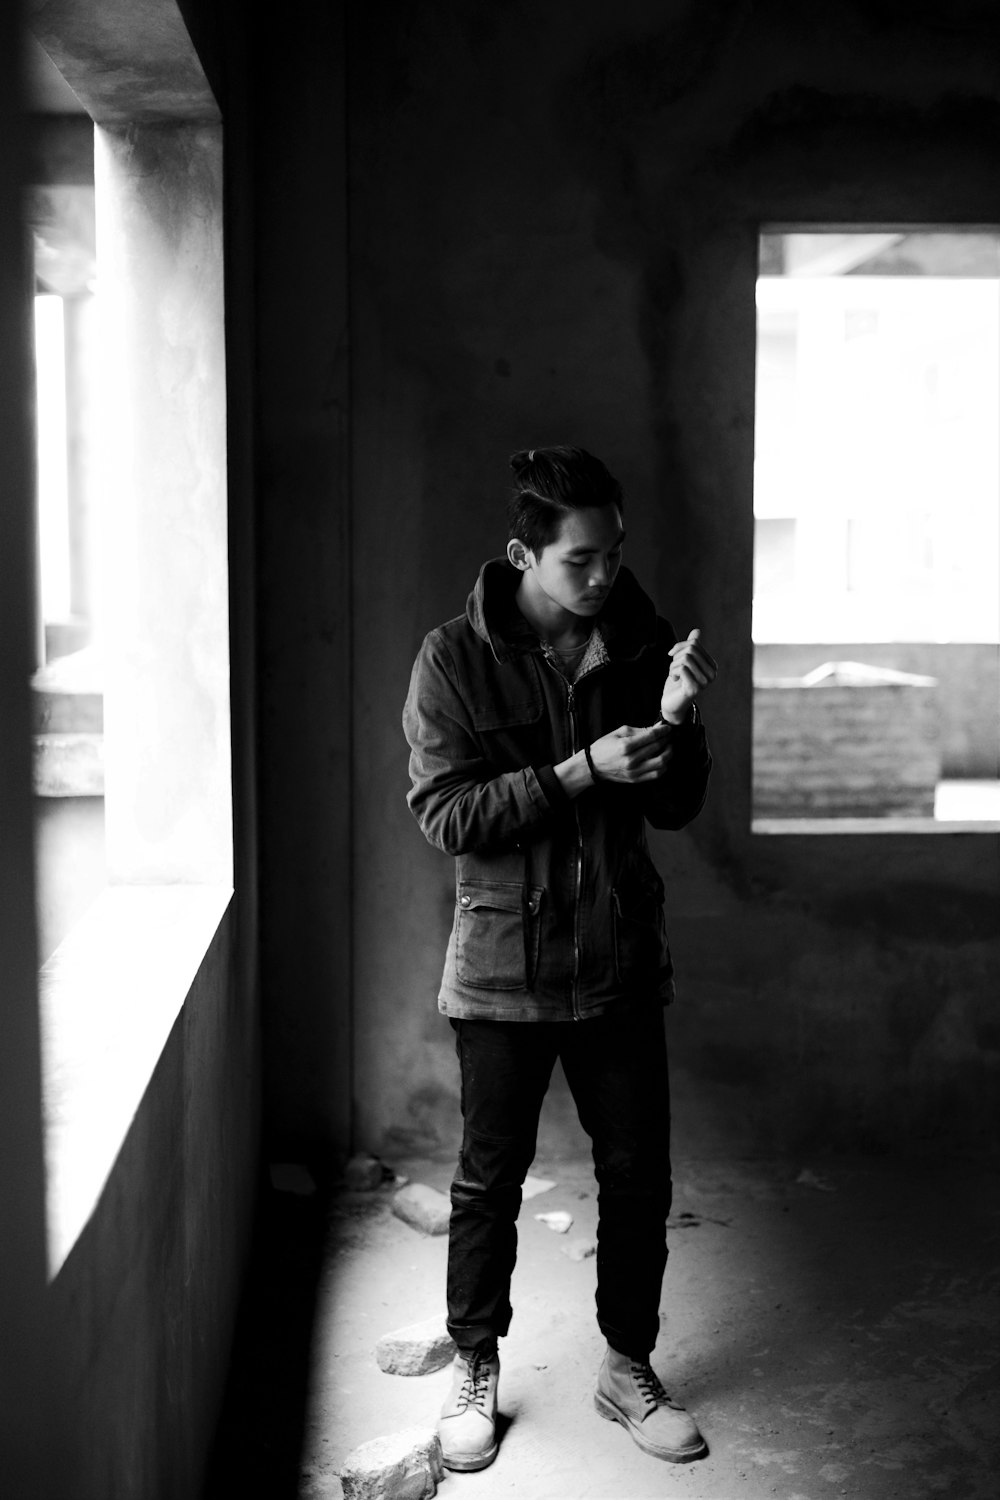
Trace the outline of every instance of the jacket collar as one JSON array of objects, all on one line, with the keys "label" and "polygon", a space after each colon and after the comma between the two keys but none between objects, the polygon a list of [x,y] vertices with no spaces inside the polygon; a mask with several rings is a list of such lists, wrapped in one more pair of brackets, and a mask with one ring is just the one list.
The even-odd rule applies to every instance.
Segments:
[{"label": "jacket collar", "polygon": [[[505,557],[490,559],[482,566],[476,584],[468,597],[466,613],[472,628],[490,646],[497,661],[501,663],[538,647],[538,636],[517,607],[515,595],[521,576]],[[632,659],[656,639],[656,612],[653,603],[628,568],[622,566],[610,594],[596,620],[600,623],[609,655],[614,659]]]}]

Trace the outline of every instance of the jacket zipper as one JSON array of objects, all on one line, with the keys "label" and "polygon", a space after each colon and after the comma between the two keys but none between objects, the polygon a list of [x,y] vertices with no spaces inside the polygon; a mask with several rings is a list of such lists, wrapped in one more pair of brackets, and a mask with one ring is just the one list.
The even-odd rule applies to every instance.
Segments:
[{"label": "jacket zipper", "polygon": [[[573,1020],[579,1020],[580,936],[579,927],[582,887],[583,839],[578,800],[573,803],[577,842],[576,848],[573,934],[574,938],[574,965],[572,993]],[[577,725],[574,684],[567,682],[567,701],[570,729],[570,752],[574,755],[578,751],[577,734]]]},{"label": "jacket zipper", "polygon": [[[580,914],[582,889],[583,837],[578,800],[574,804],[574,815],[576,831],[576,846],[573,923],[574,963],[571,998],[573,1020],[582,1019],[579,1005],[580,951]],[[574,755],[578,751],[575,683],[569,682],[552,662],[543,656],[548,666],[559,678],[566,688],[570,735],[570,753]],[[600,667],[594,667],[584,675],[589,676]]]}]

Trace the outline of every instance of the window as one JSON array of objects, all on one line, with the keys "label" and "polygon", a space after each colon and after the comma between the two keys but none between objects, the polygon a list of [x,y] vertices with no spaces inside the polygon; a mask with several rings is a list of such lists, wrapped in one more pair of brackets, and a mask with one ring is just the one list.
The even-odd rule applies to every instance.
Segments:
[{"label": "window", "polygon": [[[94,635],[102,489],[96,416],[100,397],[95,220],[93,125],[65,85],[55,97],[62,111],[37,113],[32,118],[36,180],[29,192],[29,215],[34,247],[34,316],[37,518],[37,567],[36,670],[33,678],[36,883],[40,958],[47,959],[105,886],[103,731],[103,679]],[[36,101],[51,108],[52,88]]]},{"label": "window", "polygon": [[998,663],[1000,606],[1000,232],[980,230],[766,233],[761,238],[757,304],[754,610],[754,827],[769,833],[851,819],[876,826],[956,827],[956,820],[989,826],[1000,820]]},{"label": "window", "polygon": [[[137,12],[125,26],[96,25],[99,3],[82,23],[84,39],[41,31],[41,37],[79,103],[93,108],[93,199],[96,227],[95,356],[87,372],[97,507],[88,633],[99,653],[107,884],[42,967],[40,989],[50,1266],[55,1275],[96,1203],[179,1012],[204,977],[233,894],[233,841],[230,767],[226,415],[222,234],[222,133],[218,110],[172,0]],[[74,627],[81,571],[73,571],[73,465],[44,436],[45,460],[69,475],[69,504],[53,502],[53,536],[69,535],[69,624]],[[46,238],[58,240],[60,220],[42,205],[39,265],[51,263]],[[58,611],[67,605],[65,561],[53,567]],[[66,403],[66,450],[73,442],[72,401]],[[73,389],[68,357],[64,390]]]}]

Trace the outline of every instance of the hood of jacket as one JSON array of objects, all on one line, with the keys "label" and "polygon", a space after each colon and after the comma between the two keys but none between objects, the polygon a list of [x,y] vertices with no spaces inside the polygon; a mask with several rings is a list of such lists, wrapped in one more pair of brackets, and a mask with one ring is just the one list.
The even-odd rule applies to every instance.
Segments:
[{"label": "hood of jacket", "polygon": [[[477,635],[489,644],[497,661],[502,663],[537,646],[538,636],[517,606],[515,597],[522,575],[504,556],[484,562],[467,602],[466,616]],[[624,660],[633,658],[656,640],[657,622],[655,606],[629,569],[622,565],[605,604],[594,620],[600,624],[606,647],[612,658]]]}]

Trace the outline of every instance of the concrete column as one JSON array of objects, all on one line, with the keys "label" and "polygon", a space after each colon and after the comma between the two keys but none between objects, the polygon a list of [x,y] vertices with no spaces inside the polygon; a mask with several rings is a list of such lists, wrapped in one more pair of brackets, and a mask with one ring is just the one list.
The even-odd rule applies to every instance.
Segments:
[{"label": "concrete column", "polygon": [[60,1440],[59,1423],[47,1401],[42,1373],[53,1365],[45,1323],[46,1262],[36,966],[28,676],[34,665],[32,537],[34,507],[31,423],[30,288],[23,232],[23,137],[19,113],[20,5],[0,6],[0,349],[0,472],[3,476],[3,499],[0,505],[0,1003],[3,1015],[3,1041],[0,1050],[0,1325],[4,1332],[0,1364],[0,1452],[3,1456],[3,1489],[10,1494],[48,1496],[56,1489],[49,1461]]},{"label": "concrete column", "polygon": [[[266,1115],[270,1137],[286,1152],[315,1142],[346,1157],[350,1149],[352,1102],[352,824],[355,801],[351,747],[353,704],[351,676],[352,548],[349,494],[349,409],[344,12],[322,0],[309,0],[296,11],[296,26],[261,27],[259,38],[258,155],[256,160],[258,428],[257,512],[260,769],[261,922]],[[379,662],[363,690],[376,697],[383,691]],[[308,69],[303,73],[302,37],[309,37]],[[386,512],[385,530],[397,524]]]},{"label": "concrete column", "polygon": [[99,630],[107,646],[105,705],[107,857],[111,881],[232,883],[226,531],[226,430],[222,234],[222,141],[218,125],[165,123],[96,130],[95,156],[104,435],[106,512]]}]

